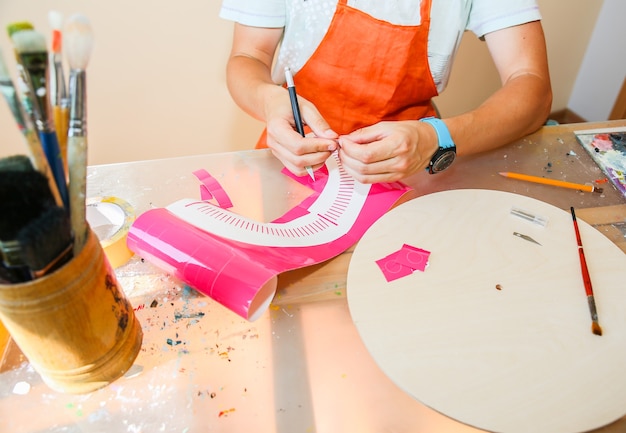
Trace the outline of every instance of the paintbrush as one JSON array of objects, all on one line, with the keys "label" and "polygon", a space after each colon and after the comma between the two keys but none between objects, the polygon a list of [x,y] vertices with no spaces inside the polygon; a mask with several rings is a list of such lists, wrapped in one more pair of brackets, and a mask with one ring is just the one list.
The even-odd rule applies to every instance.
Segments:
[{"label": "paintbrush", "polygon": [[0,171],[0,216],[0,241],[9,241],[14,240],[17,233],[22,226],[38,216],[46,209],[56,205],[54,198],[49,190],[47,178],[40,172],[33,170],[17,171],[13,168]]},{"label": "paintbrush", "polygon": [[[33,110],[33,97],[26,82],[25,72],[19,60],[19,56],[14,49],[14,56],[17,62],[16,69],[18,73],[17,80],[18,88],[21,97],[22,107],[31,124],[34,125],[35,121]],[[24,21],[22,22],[15,22],[7,26],[7,32],[10,39],[14,33],[24,30],[33,30],[34,28],[30,22]]]},{"label": "paintbrush", "polygon": [[13,280],[27,281],[38,278],[53,272],[72,258],[72,237],[69,217],[63,207],[53,206],[43,211],[43,213],[26,224],[17,232],[15,240],[9,241],[2,241],[2,256],[4,268],[14,272]]},{"label": "paintbrush", "polygon": [[29,270],[31,279],[35,279],[51,273],[65,264],[72,258],[72,235],[69,217],[65,209],[56,206],[48,209],[39,217],[21,229],[17,236],[16,240],[20,248],[20,265],[25,267]]},{"label": "paintbrush", "polygon": [[34,169],[31,160],[25,155],[11,155],[0,159],[0,172],[18,171],[25,172],[33,171]]},{"label": "paintbrush", "polygon": [[38,171],[33,170],[28,158],[21,158],[9,157],[0,161],[0,215],[0,260],[5,271],[5,280],[8,276],[11,282],[18,282],[30,279],[30,273],[26,267],[21,264],[21,249],[19,244],[16,240],[23,227],[40,217],[48,209],[57,205],[49,189],[47,177]]},{"label": "paintbrush", "polygon": [[46,82],[48,71],[48,56],[45,38],[39,33],[33,30],[22,30],[12,34],[12,39],[19,61],[24,69],[27,87],[35,97],[33,101],[33,108],[35,123],[43,149],[51,169],[64,206],[69,210],[69,203],[65,172],[53,121],[50,102],[47,96],[47,87]]},{"label": "paintbrush", "polygon": [[48,177],[50,189],[53,194],[58,205],[62,204],[61,198],[54,178],[38,137],[35,131],[30,117],[24,111],[24,106],[20,101],[18,93],[8,72],[1,49],[0,50],[0,89],[6,101],[20,131],[25,139],[34,168],[41,172]]},{"label": "paintbrush", "polygon": [[50,26],[52,28],[51,49],[49,57],[49,85],[50,93],[49,97],[53,112],[54,121],[60,149],[64,164],[64,170],[67,174],[67,153],[66,149],[67,143],[68,117],[69,115],[67,91],[65,81],[65,77],[62,59],[62,36],[63,15],[58,11],[49,11],[48,17]]},{"label": "paintbrush", "polygon": [[589,309],[592,321],[592,333],[599,336],[602,336],[602,329],[599,324],[591,280],[588,269],[584,253],[582,242],[576,217],[574,207],[570,208],[573,221],[578,248],[581,269],[583,281],[587,297]]},{"label": "paintbrush", "polygon": [[86,71],[93,45],[93,34],[89,20],[84,15],[75,14],[68,18],[65,27],[66,54],[70,68],[69,88],[70,98],[70,116],[68,132],[68,159],[70,208],[71,222],[74,234],[74,254],[77,255],[83,247],[88,233],[88,225],[86,219],[86,177],[88,145],[87,138],[86,93]]}]

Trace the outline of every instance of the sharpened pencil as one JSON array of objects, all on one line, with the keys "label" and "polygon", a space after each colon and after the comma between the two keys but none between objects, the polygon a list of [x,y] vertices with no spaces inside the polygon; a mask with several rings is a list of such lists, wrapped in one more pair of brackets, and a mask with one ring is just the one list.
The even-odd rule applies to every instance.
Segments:
[{"label": "sharpened pencil", "polygon": [[589,192],[603,193],[603,189],[589,184],[581,184],[570,182],[523,174],[511,172],[499,172],[500,175],[504,177],[536,183],[541,184],[555,186]]},{"label": "sharpened pencil", "polygon": [[[299,133],[304,137],[305,133],[303,124],[297,99],[297,95],[294,82],[292,73],[287,66],[285,69],[285,75],[293,113],[295,125]],[[311,166],[304,166],[311,179],[315,181],[315,176],[313,170]]]}]

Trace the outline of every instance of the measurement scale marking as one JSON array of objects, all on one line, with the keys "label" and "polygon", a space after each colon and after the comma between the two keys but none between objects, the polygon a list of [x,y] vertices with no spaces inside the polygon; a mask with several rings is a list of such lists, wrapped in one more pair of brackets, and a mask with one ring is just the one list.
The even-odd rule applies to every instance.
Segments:
[{"label": "measurement scale marking", "polygon": [[284,222],[276,223],[264,223],[252,220],[208,202],[189,199],[180,200],[166,207],[180,218],[208,232],[230,239],[254,245],[279,246],[292,246],[297,247],[319,245],[331,242],[347,233],[357,219],[367,199],[371,185],[361,184],[351,177],[343,168],[336,153],[327,160],[328,178],[325,185],[316,198],[308,207],[308,213]]}]

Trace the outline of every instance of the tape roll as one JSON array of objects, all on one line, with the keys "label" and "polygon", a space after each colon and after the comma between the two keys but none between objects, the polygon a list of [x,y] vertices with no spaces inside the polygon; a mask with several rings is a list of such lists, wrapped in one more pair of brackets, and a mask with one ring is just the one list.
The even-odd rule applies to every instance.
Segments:
[{"label": "tape roll", "polygon": [[133,256],[133,252],[128,249],[126,241],[129,229],[135,218],[134,210],[129,203],[117,197],[108,196],[106,197],[96,197],[87,199],[86,206],[86,218],[92,230],[98,237],[109,262],[114,269],[124,264]]}]

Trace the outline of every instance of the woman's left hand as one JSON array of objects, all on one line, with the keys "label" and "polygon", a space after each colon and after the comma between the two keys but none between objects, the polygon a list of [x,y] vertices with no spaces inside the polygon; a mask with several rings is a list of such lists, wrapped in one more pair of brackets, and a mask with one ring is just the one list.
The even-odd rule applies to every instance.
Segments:
[{"label": "woman's left hand", "polygon": [[339,156],[347,172],[362,183],[393,182],[407,177],[425,168],[438,148],[436,133],[430,125],[416,120],[407,121],[384,121],[368,127],[362,128],[347,135],[340,136],[339,141],[340,148]]}]

